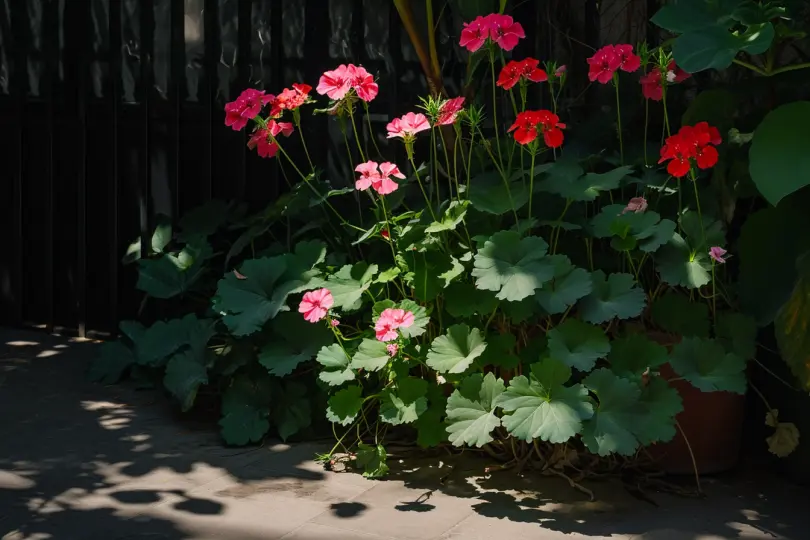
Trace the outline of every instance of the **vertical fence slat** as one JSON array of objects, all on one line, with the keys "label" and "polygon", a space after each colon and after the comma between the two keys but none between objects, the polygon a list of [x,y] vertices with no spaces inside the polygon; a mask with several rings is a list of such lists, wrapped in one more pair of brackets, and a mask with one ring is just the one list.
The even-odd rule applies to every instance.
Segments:
[{"label": "vertical fence slat", "polygon": [[140,77],[139,94],[137,98],[139,102],[141,129],[139,151],[139,168],[138,181],[141,198],[139,211],[140,221],[141,257],[147,255],[151,248],[151,237],[150,233],[151,217],[150,213],[151,203],[151,167],[150,134],[150,103],[152,92],[153,69],[152,64],[154,36],[154,0],[141,0],[139,13],[140,17],[139,25],[140,37]]},{"label": "vertical fence slat", "polygon": [[[251,69],[251,45],[253,0],[243,0],[238,3],[238,43],[236,88],[231,88],[231,99],[244,89],[248,87]],[[239,136],[241,143],[239,155],[239,173],[237,177],[237,187],[235,195],[237,199],[243,199],[246,193],[247,173],[247,162],[246,135],[242,132]]]},{"label": "vertical fence slat", "polygon": [[173,215],[176,220],[180,218],[180,191],[181,179],[180,139],[182,130],[181,113],[182,94],[185,90],[184,11],[182,2],[170,1],[170,58],[169,81],[169,96],[170,108],[169,133],[167,151],[171,178],[173,205]]},{"label": "vertical fence slat", "polygon": [[120,275],[119,253],[120,215],[119,200],[121,188],[120,168],[119,127],[119,120],[121,107],[122,45],[122,16],[121,3],[116,0],[109,0],[109,62],[110,68],[112,120],[110,124],[113,156],[112,161],[112,188],[110,192],[109,206],[112,210],[112,220],[109,231],[109,247],[108,260],[110,276],[111,315],[114,321],[118,321],[121,312],[119,287]]},{"label": "vertical fence slat", "polygon": [[204,200],[209,200],[213,197],[214,189],[214,157],[216,149],[215,136],[216,131],[214,125],[218,74],[217,70],[218,62],[216,51],[219,40],[219,11],[218,0],[205,0],[203,25],[204,29],[204,57],[206,92],[204,100],[207,122],[208,137],[207,142],[208,147],[207,166],[207,183],[204,194]]},{"label": "vertical fence slat", "polygon": [[58,53],[59,19],[59,0],[50,0],[43,3],[42,37],[43,51],[45,57],[42,81],[42,92],[46,105],[46,155],[47,165],[45,197],[46,203],[44,250],[46,259],[45,278],[44,286],[40,290],[40,294],[44,294],[47,300],[48,310],[45,320],[46,328],[52,332],[55,324],[54,269],[55,263],[54,250],[54,89],[54,76],[57,72],[58,66]]}]

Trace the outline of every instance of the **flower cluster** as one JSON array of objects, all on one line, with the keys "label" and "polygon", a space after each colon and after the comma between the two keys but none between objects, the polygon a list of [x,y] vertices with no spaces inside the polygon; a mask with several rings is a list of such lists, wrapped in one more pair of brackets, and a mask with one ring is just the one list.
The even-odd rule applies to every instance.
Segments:
[{"label": "flower cluster", "polygon": [[[413,325],[415,318],[412,312],[401,309],[387,308],[380,315],[375,325],[375,332],[377,340],[384,342],[392,341],[398,338],[397,328],[407,328]],[[396,349],[392,350],[388,349],[389,354],[393,355],[396,354]]]},{"label": "flower cluster", "polygon": [[466,48],[470,52],[474,52],[481,48],[487,40],[498,45],[502,50],[511,51],[515,47],[520,39],[525,38],[525,33],[521,25],[513,20],[511,16],[494,13],[484,16],[479,16],[470,23],[465,23],[460,38],[459,45]]},{"label": "flower cluster", "polygon": [[595,54],[587,60],[589,67],[589,72],[588,77],[591,82],[597,81],[602,84],[606,84],[612,80],[616,72],[620,69],[626,72],[635,72],[641,65],[641,58],[633,52],[633,46],[628,44],[620,44],[618,45],[607,45],[597,50]]},{"label": "flower cluster", "polygon": [[256,148],[260,157],[267,158],[271,158],[275,156],[279,148],[275,138],[281,133],[286,137],[290,136],[294,130],[293,124],[286,122],[277,122],[274,120],[269,120],[264,128],[260,126],[253,132],[248,142],[248,147],[252,149]]},{"label": "flower cluster", "polygon": [[714,166],[718,160],[718,152],[714,145],[720,144],[722,139],[717,128],[711,126],[706,122],[701,122],[693,126],[683,126],[678,133],[667,138],[664,145],[661,149],[661,157],[658,164],[668,161],[667,170],[670,175],[679,178],[691,173],[693,160],[699,169],[708,169]]},{"label": "flower cluster", "polygon": [[546,146],[553,148],[559,147],[563,144],[564,136],[562,129],[566,127],[564,123],[559,122],[559,117],[550,111],[546,110],[539,110],[535,111],[526,111],[519,113],[515,122],[509,129],[508,132],[514,131],[514,140],[523,146],[532,142],[537,138],[538,134],[542,134]]},{"label": "flower cluster", "polygon": [[313,323],[318,322],[326,316],[328,311],[334,304],[334,299],[330,291],[325,288],[316,290],[305,293],[299,305],[298,311],[303,314],[306,321]]},{"label": "flower cluster", "polygon": [[225,105],[225,125],[231,127],[234,131],[239,131],[245,127],[248,121],[256,117],[261,111],[264,105],[272,102],[276,96],[266,94],[265,92],[254,89],[246,89],[238,96],[236,100]]},{"label": "flower cluster", "polygon": [[387,195],[397,190],[399,185],[390,177],[404,179],[406,175],[403,175],[395,164],[388,162],[379,163],[372,161],[368,161],[357,166],[355,170],[360,176],[355,183],[356,190],[366,190],[370,187],[374,189],[379,195]]},{"label": "flower cluster", "polygon": [[320,78],[316,91],[322,95],[326,95],[333,100],[341,100],[353,89],[358,98],[366,102],[370,102],[377,96],[379,89],[373,77],[365,68],[351,64],[346,65],[342,64],[335,69],[324,73]]},{"label": "flower cluster", "polygon": [[400,118],[396,118],[389,122],[386,127],[388,133],[387,138],[401,138],[407,141],[412,141],[416,133],[430,129],[430,125],[427,118],[424,114],[409,112]]},{"label": "flower cluster", "polygon": [[539,61],[532,58],[527,58],[521,61],[512,60],[503,67],[500,73],[496,84],[506,90],[513,88],[518,82],[525,83],[525,81],[538,82],[548,81],[548,75],[544,70],[538,67]]},{"label": "flower cluster", "polygon": [[286,88],[270,102],[271,109],[270,116],[275,118],[281,115],[284,110],[295,110],[308,101],[309,93],[313,88],[307,84],[292,84],[292,89]]},{"label": "flower cluster", "polygon": [[691,75],[680,68],[676,65],[674,59],[668,62],[666,72],[659,66],[655,66],[647,73],[641,76],[640,80],[642,88],[642,93],[645,98],[657,101],[661,101],[663,97],[663,87],[668,84],[678,83],[688,79]]}]

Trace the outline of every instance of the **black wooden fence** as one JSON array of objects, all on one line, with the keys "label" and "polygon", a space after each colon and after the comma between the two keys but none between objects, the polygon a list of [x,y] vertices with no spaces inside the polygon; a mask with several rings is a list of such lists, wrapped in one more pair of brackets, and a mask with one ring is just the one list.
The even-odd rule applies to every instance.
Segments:
[{"label": "black wooden fence", "polygon": [[[0,222],[4,239],[0,253],[0,323],[61,328],[78,332],[114,330],[118,320],[134,315],[140,300],[134,289],[135,269],[119,264],[126,245],[148,234],[156,213],[174,217],[211,198],[237,198],[262,206],[278,194],[278,180],[271,160],[262,160],[245,148],[246,136],[223,126],[223,105],[249,85],[275,92],[297,80],[315,86],[320,73],[346,61],[361,63],[380,78],[381,95],[371,105],[371,119],[382,129],[389,118],[409,111],[426,88],[420,65],[391,0],[0,0]],[[568,7],[568,0],[524,0],[515,7],[530,37],[522,46],[526,53],[547,59],[557,40],[598,42],[599,30],[596,0],[578,1],[578,15],[560,17]],[[438,33],[446,73],[459,72],[461,53],[455,45],[460,22],[458,10],[448,9]],[[332,143],[326,117],[310,119],[305,129],[324,134],[316,158],[324,167],[336,167],[344,152]],[[425,0],[413,0],[412,9],[423,24]],[[450,5],[485,4],[487,0],[454,0]],[[442,11],[444,2],[436,0],[434,9]],[[622,0],[623,5],[647,3]]]}]

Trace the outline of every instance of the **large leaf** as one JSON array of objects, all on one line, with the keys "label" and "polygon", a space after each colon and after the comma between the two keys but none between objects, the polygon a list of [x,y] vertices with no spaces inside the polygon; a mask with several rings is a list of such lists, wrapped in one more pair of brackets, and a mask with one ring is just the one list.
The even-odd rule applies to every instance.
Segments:
[{"label": "large leaf", "polygon": [[476,287],[483,290],[495,291],[498,299],[512,301],[519,301],[531,295],[546,282],[554,277],[554,263],[545,256],[549,245],[541,238],[532,236],[521,239],[520,235],[511,231],[501,231],[492,236],[478,252],[475,256],[472,274],[476,279]]},{"label": "large leaf", "polygon": [[195,314],[191,313],[180,319],[174,319],[167,321],[158,321],[148,328],[141,327],[137,334],[130,336],[134,343],[137,362],[141,365],[156,367],[163,366],[171,355],[185,348],[193,349],[197,354],[202,354],[210,338],[214,333],[212,320],[198,320]]},{"label": "large leaf", "polygon": [[639,404],[640,390],[636,384],[629,380],[619,377],[609,370],[603,368],[594,371],[582,382],[598,398],[598,404],[592,417],[583,424],[582,441],[590,451],[601,456],[606,456],[612,453],[629,456],[633,454],[638,446],[638,442],[633,432],[643,413]]},{"label": "large leaf", "polygon": [[709,337],[710,324],[709,309],[706,304],[692,301],[686,296],[674,291],[668,291],[654,301],[651,307],[651,313],[652,319],[656,326],[666,332],[680,336],[691,337]]},{"label": "large leaf", "polygon": [[186,212],[181,218],[179,223],[181,232],[181,238],[186,239],[196,236],[209,236],[225,225],[231,216],[229,213],[231,206],[227,202],[217,199],[213,199],[205,203]]},{"label": "large leaf", "polygon": [[460,201],[451,201],[447,208],[437,221],[428,226],[424,231],[428,233],[436,233],[453,230],[463,221],[469,204],[469,200],[464,200]]},{"label": "large leaf", "polygon": [[386,475],[389,470],[387,463],[387,454],[383,445],[379,444],[373,446],[360,442],[355,457],[355,462],[357,466],[363,469],[362,475],[367,478],[380,478]]},{"label": "large leaf", "polygon": [[443,288],[443,281],[439,276],[444,272],[452,268],[452,262],[449,256],[441,252],[433,251],[420,252],[411,250],[405,257],[413,274],[412,279],[408,280],[409,285],[413,287],[415,297],[422,301],[433,301]]},{"label": "large leaf", "polygon": [[296,381],[288,380],[282,385],[278,385],[280,389],[274,397],[273,402],[272,416],[280,438],[285,441],[291,436],[310,426],[311,422],[311,408],[306,386]]},{"label": "large leaf", "polygon": [[678,37],[673,43],[672,47],[674,59],[681,68],[690,73],[694,73],[708,69],[723,69],[728,68],[737,54],[744,46],[744,42],[738,37],[732,34],[725,27],[709,27],[698,31],[688,32]]},{"label": "large leaf", "polygon": [[388,363],[391,358],[388,352],[386,343],[377,340],[367,339],[363,339],[353,357],[350,364],[352,369],[357,370],[362,369],[368,371],[377,371],[381,369]]},{"label": "large leaf", "polygon": [[810,101],[797,101],[783,105],[769,113],[756,129],[749,155],[749,170],[752,179],[761,193],[771,204],[775,205],[784,197],[810,184],[810,153],[807,146],[807,127],[810,123]]},{"label": "large leaf", "polygon": [[429,367],[441,373],[463,373],[472,363],[478,357],[483,353],[487,346],[480,331],[476,328],[471,328],[465,324],[459,324],[449,327],[445,335],[437,337],[432,343],[428,352],[426,362]]},{"label": "large leaf", "polygon": [[165,387],[180,403],[182,412],[188,411],[193,405],[200,386],[208,383],[208,368],[210,364],[210,356],[190,349],[173,355],[167,364],[163,382]]},{"label": "large leaf", "polygon": [[334,308],[350,311],[359,309],[362,304],[362,296],[372,283],[374,276],[379,269],[376,264],[369,265],[362,261],[352,265],[345,265],[336,273],[328,277],[326,286],[332,294],[334,299]]},{"label": "large leaf", "polygon": [[448,400],[446,409],[447,417],[447,430],[450,442],[455,446],[466,444],[480,447],[494,440],[491,433],[495,428],[501,425],[501,420],[494,414],[498,397],[504,392],[504,382],[489,372],[483,379],[480,375],[467,378],[465,386],[466,398],[457,388]]},{"label": "large leaf", "polygon": [[488,316],[495,310],[498,305],[498,300],[492,292],[478,289],[472,284],[465,282],[457,282],[452,284],[446,289],[444,294],[445,304],[444,306],[448,313],[454,317],[461,318],[470,317],[475,315],[482,316]]},{"label": "large leaf", "polygon": [[682,401],[679,392],[660,377],[652,377],[642,389],[639,404],[643,413],[631,430],[642,445],[648,445],[657,442],[666,442],[672,439],[676,434],[675,418],[683,409]]},{"label": "large leaf", "polygon": [[286,312],[280,314],[272,321],[273,339],[262,347],[259,353],[259,362],[267,369],[270,374],[280,377],[288,375],[300,364],[313,359],[316,354],[322,347],[331,343],[334,339],[331,332],[324,325],[314,325],[304,320],[299,313]]},{"label": "large leaf", "polygon": [[571,369],[559,361],[548,358],[531,366],[531,373],[529,377],[519,376],[512,379],[507,390],[498,397],[496,404],[511,414],[505,415],[501,420],[503,425],[512,436],[530,442],[536,438],[553,443],[564,443],[582,430],[582,421],[593,416],[593,407],[589,401],[587,389],[578,383],[569,387],[563,386],[571,376]]},{"label": "large leaf", "polygon": [[446,430],[446,424],[444,420],[446,405],[448,400],[444,394],[444,390],[437,384],[430,384],[428,390],[429,409],[420,415],[415,425],[417,429],[417,443],[420,447],[425,448],[435,447],[448,439],[448,434]]},{"label": "large leaf", "polygon": [[666,348],[641,334],[630,334],[612,341],[608,359],[613,372],[622,377],[638,379],[649,369],[654,370],[668,361],[668,353]]},{"label": "large leaf", "polygon": [[703,0],[680,0],[676,3],[669,3],[661,7],[650,20],[659,27],[674,33],[682,33],[690,31],[697,31],[716,26],[730,18],[730,14],[735,4],[739,4],[741,0],[723,0],[717,3],[710,3]]},{"label": "large leaf", "polygon": [[528,191],[522,181],[516,181],[505,183],[498,173],[486,173],[474,179],[471,183],[469,197],[471,203],[477,210],[496,215],[501,215],[519,209],[528,202]]},{"label": "large leaf", "polygon": [[567,366],[575,368],[581,371],[588,371],[593,368],[597,359],[606,357],[610,351],[610,343],[607,337],[600,328],[569,317],[561,324],[548,332],[548,346],[551,357],[561,362]]},{"label": "large leaf", "polygon": [[679,233],[674,233],[668,243],[660,249],[657,259],[657,268],[663,281],[671,285],[682,286],[692,289],[698,288],[709,283],[711,279],[711,261],[707,252],[693,250],[685,239]]},{"label": "large leaf", "polygon": [[355,420],[361,409],[363,404],[362,387],[354,385],[341,389],[329,398],[326,414],[327,419],[331,422],[346,426],[351,424]]},{"label": "large leaf", "polygon": [[394,389],[387,389],[383,391],[380,400],[380,419],[385,422],[394,425],[413,423],[427,410],[427,396],[428,384],[425,380],[414,377],[397,378]]},{"label": "large leaf", "polygon": [[588,173],[575,179],[560,174],[556,175],[550,173],[549,178],[541,182],[541,189],[558,195],[572,201],[594,201],[601,192],[618,188],[622,179],[632,173],[633,168],[629,166],[621,166],[611,171],[599,174],[595,173]]},{"label": "large leaf", "polygon": [[584,321],[599,324],[606,322],[614,318],[625,319],[636,317],[643,311],[646,303],[646,296],[643,290],[639,287],[631,274],[621,273],[616,273],[606,276],[600,269],[591,274],[592,280],[592,292],[580,301],[581,316]]},{"label": "large leaf", "polygon": [[775,319],[775,333],[781,354],[795,376],[806,390],[810,390],[810,333],[808,327],[810,316],[810,261],[805,256],[800,262],[800,274],[793,291],[789,298],[779,311]]},{"label": "large leaf", "polygon": [[553,255],[549,257],[554,265],[554,276],[552,280],[546,283],[536,292],[535,297],[540,306],[549,314],[556,314],[563,313],[578,300],[588,295],[593,290],[591,275],[585,269],[575,267],[565,255]]},{"label": "large leaf", "polygon": [[487,335],[487,347],[479,360],[479,365],[486,366],[490,365],[499,367],[503,369],[514,369],[519,365],[520,360],[514,353],[516,342],[516,337],[510,333],[491,333]]},{"label": "large leaf", "polygon": [[226,443],[234,445],[242,445],[260,441],[269,428],[268,418],[270,410],[270,404],[273,398],[273,386],[270,377],[265,374],[252,375],[244,373],[234,378],[224,393],[222,400],[222,417],[219,423],[221,427],[221,433]]},{"label": "large leaf", "polygon": [[709,339],[691,337],[683,339],[680,343],[674,346],[670,358],[670,364],[675,372],[703,392],[726,391],[743,394],[746,390],[745,360],[733,353],[727,353],[719,342]]},{"label": "large leaf", "polygon": [[90,380],[106,384],[115,384],[121,379],[128,369],[136,363],[135,358],[131,349],[119,341],[102,343],[98,348],[98,354],[93,360],[88,370],[87,376]]},{"label": "large leaf", "polygon": [[717,339],[724,347],[727,352],[732,352],[743,359],[748,360],[754,358],[756,353],[757,326],[755,321],[750,317],[744,314],[735,312],[718,312],[716,316],[715,333]]},{"label": "large leaf", "polygon": [[338,386],[355,378],[355,374],[349,366],[350,362],[350,358],[339,344],[332,344],[321,348],[316,357],[317,362],[324,367],[319,374],[319,379],[331,386]]},{"label": "large leaf", "polygon": [[167,299],[188,292],[196,283],[205,271],[205,262],[212,254],[211,246],[205,241],[200,239],[192,243],[188,243],[178,254],[168,253],[153,259],[142,259],[138,261],[139,276],[136,286],[139,289],[156,298]]}]

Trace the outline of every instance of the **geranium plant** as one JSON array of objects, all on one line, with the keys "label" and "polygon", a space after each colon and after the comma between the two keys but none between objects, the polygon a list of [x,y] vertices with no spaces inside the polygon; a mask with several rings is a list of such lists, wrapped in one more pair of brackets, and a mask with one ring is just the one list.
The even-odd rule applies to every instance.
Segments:
[{"label": "geranium plant", "polygon": [[[730,254],[722,223],[700,199],[727,135],[705,122],[676,127],[667,115],[666,90],[689,76],[676,66],[668,49],[616,44],[599,49],[586,65],[566,67],[529,58],[505,59],[526,33],[510,16],[494,14],[464,24],[459,45],[487,55],[494,97],[490,105],[435,94],[387,125],[387,137],[404,148],[399,162],[361,143],[357,127],[369,102],[384,90],[362,66],[342,65],[323,74],[314,90],[331,101],[323,108],[340,125],[356,176],[333,187],[309,158],[301,114],[315,100],[308,85],[299,83],[275,96],[251,88],[225,107],[227,126],[251,130],[250,143],[262,157],[278,159],[299,177],[286,196],[258,216],[233,220],[244,232],[228,249],[225,275],[216,284],[208,310],[147,328],[128,323],[121,327],[133,347],[111,344],[116,359],[99,364],[97,376],[112,381],[132,366],[162,369],[164,384],[188,409],[199,387],[216,378],[223,392],[221,430],[227,443],[242,444],[261,440],[274,424],[282,438],[303,430],[324,411],[338,439],[325,461],[347,458],[371,478],[387,473],[385,442],[389,430],[411,430],[419,446],[474,446],[511,465],[539,464],[543,470],[564,476],[581,456],[634,456],[645,446],[674,438],[682,399],[658,371],[665,364],[700,391],[746,392],[745,362],[754,355],[754,323],[739,312],[725,269]],[[567,140],[578,136],[560,99],[568,70],[585,69],[596,84],[632,85],[643,99],[663,102],[664,143],[656,160],[646,155],[648,110],[643,133],[625,133],[617,98],[616,149],[583,156],[567,150]],[[141,288],[154,295],[160,281],[168,297],[193,290],[212,249],[189,222],[184,249],[141,261]],[[263,249],[255,249],[277,220],[310,220],[316,207],[320,217],[302,229],[309,239],[269,241]],[[550,109],[530,104],[528,85],[547,85]],[[628,136],[644,137],[645,154],[630,159],[623,141]],[[314,387],[326,391],[325,403],[310,400]],[[295,145],[307,162],[295,161],[286,149]],[[483,125],[484,116],[494,118],[493,131]]]}]

